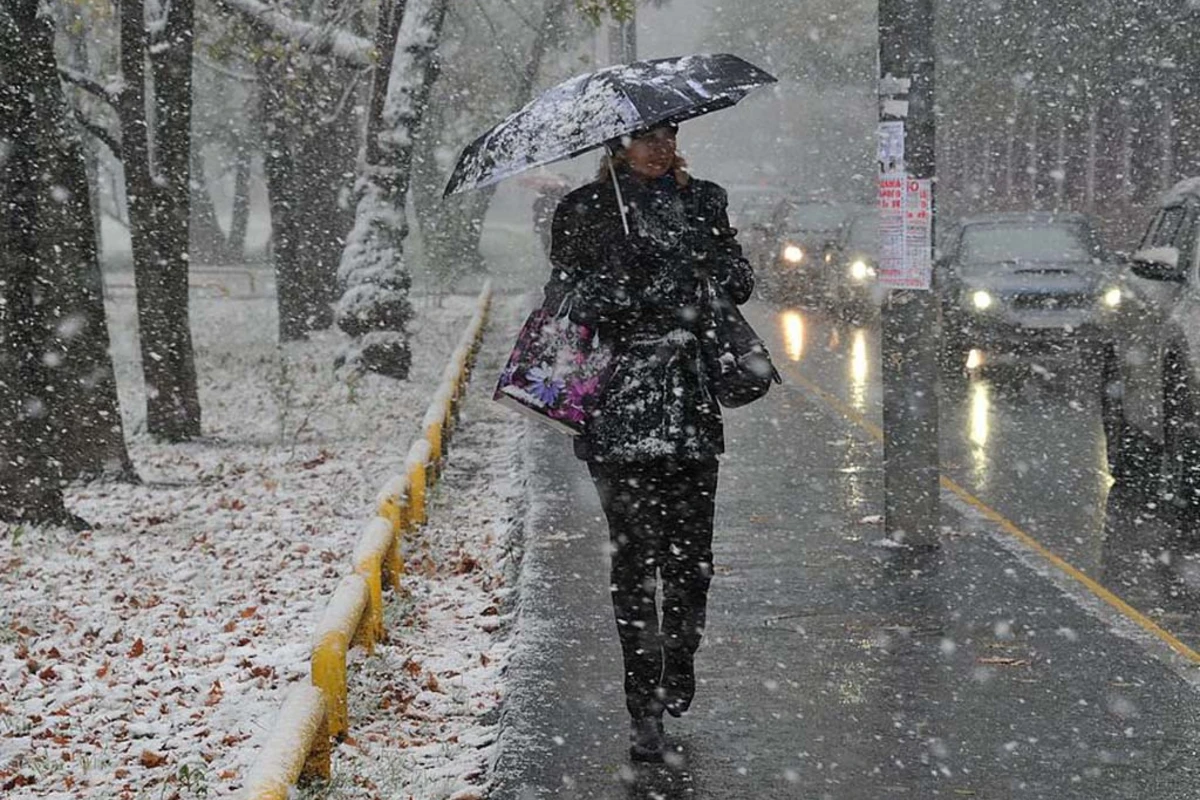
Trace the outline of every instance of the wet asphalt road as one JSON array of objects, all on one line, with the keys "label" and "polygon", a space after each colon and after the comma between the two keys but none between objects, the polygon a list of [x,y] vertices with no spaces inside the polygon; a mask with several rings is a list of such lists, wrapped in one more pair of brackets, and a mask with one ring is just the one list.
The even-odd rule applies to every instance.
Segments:
[{"label": "wet asphalt road", "polygon": [[[1187,681],[1196,668],[1037,556],[1020,557],[1006,546],[1006,532],[955,502],[944,505],[945,557],[934,563],[900,563],[882,546],[882,448],[868,426],[880,421],[876,332],[831,326],[818,318],[759,306],[749,316],[768,338],[786,381],[759,404],[727,414],[728,453],[720,487],[709,629],[697,661],[701,688],[691,713],[666,725],[680,756],[666,766],[633,768],[628,762],[619,652],[608,600],[604,525],[594,491],[564,439],[536,430],[529,438],[530,457],[538,466],[525,561],[520,640],[511,673],[495,798],[866,798],[885,797],[1188,798],[1200,796],[1200,697]],[[1086,380],[1026,380],[997,373],[959,388],[943,405],[941,447],[945,472],[984,504],[1193,647],[1199,646],[1188,541],[1152,513],[1145,498],[1109,489],[1095,400]],[[866,428],[838,411],[865,416]]]}]

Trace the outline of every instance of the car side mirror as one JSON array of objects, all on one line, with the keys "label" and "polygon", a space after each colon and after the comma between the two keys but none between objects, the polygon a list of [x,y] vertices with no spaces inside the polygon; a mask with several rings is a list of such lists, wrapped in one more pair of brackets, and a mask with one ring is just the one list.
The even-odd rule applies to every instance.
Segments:
[{"label": "car side mirror", "polygon": [[1134,254],[1130,263],[1131,271],[1136,275],[1145,279],[1170,282],[1182,282],[1185,277],[1185,270],[1179,266],[1179,252],[1177,248],[1171,247],[1156,247],[1142,250]]}]

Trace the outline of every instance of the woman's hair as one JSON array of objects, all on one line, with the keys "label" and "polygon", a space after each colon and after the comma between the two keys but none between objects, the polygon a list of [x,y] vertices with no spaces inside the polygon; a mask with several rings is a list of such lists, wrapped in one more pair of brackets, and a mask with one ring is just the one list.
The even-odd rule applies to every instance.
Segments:
[{"label": "woman's hair", "polygon": [[[678,131],[679,125],[673,122],[664,122],[634,132],[628,135],[612,139],[607,142],[597,172],[596,181],[602,183],[611,182],[611,167],[619,169],[628,164],[627,147],[630,141],[660,128],[669,128],[673,133]],[[687,164],[683,157],[677,154],[671,169],[676,175],[681,185],[686,185],[688,179]]]},{"label": "woman's hair", "polygon": [[[615,151],[606,149],[601,158],[594,182],[605,184],[611,182],[612,175],[611,168],[621,169],[627,166],[627,156],[624,148],[616,148]],[[687,168],[687,163],[683,156],[677,153],[671,169],[680,185],[686,186],[690,177]]]}]

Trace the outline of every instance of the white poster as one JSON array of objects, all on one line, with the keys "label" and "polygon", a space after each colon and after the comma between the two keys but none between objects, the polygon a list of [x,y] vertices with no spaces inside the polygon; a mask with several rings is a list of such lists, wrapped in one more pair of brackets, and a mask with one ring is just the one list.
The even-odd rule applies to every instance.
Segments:
[{"label": "white poster", "polygon": [[932,185],[930,180],[913,178],[904,172],[882,172],[879,177],[878,200],[881,218],[881,249],[879,267],[879,285],[889,288],[927,290],[931,287],[932,269]]}]

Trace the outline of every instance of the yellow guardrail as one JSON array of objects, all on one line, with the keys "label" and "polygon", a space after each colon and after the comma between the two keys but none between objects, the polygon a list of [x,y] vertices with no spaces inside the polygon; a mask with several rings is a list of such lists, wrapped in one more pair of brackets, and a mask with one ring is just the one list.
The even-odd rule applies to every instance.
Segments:
[{"label": "yellow guardrail", "polygon": [[290,690],[247,781],[248,796],[260,800],[288,800],[292,795],[292,787],[302,780],[309,778],[330,778],[331,743],[327,723],[325,695],[318,687],[298,684]]},{"label": "yellow guardrail", "polygon": [[375,642],[384,640],[383,588],[386,584],[399,593],[404,566],[400,547],[404,534],[427,522],[427,493],[440,475],[491,306],[492,294],[490,280],[479,295],[476,311],[443,372],[442,379],[421,422],[419,437],[410,445],[401,473],[389,479],[377,496],[373,518],[365,525],[351,557],[353,572],[344,577],[333,594],[314,633],[310,670],[311,685],[297,685],[288,695],[263,747],[259,750],[240,795],[247,800],[286,800],[296,784],[311,777],[330,777],[331,740],[345,738],[349,733],[347,654],[357,644],[372,653]]}]

